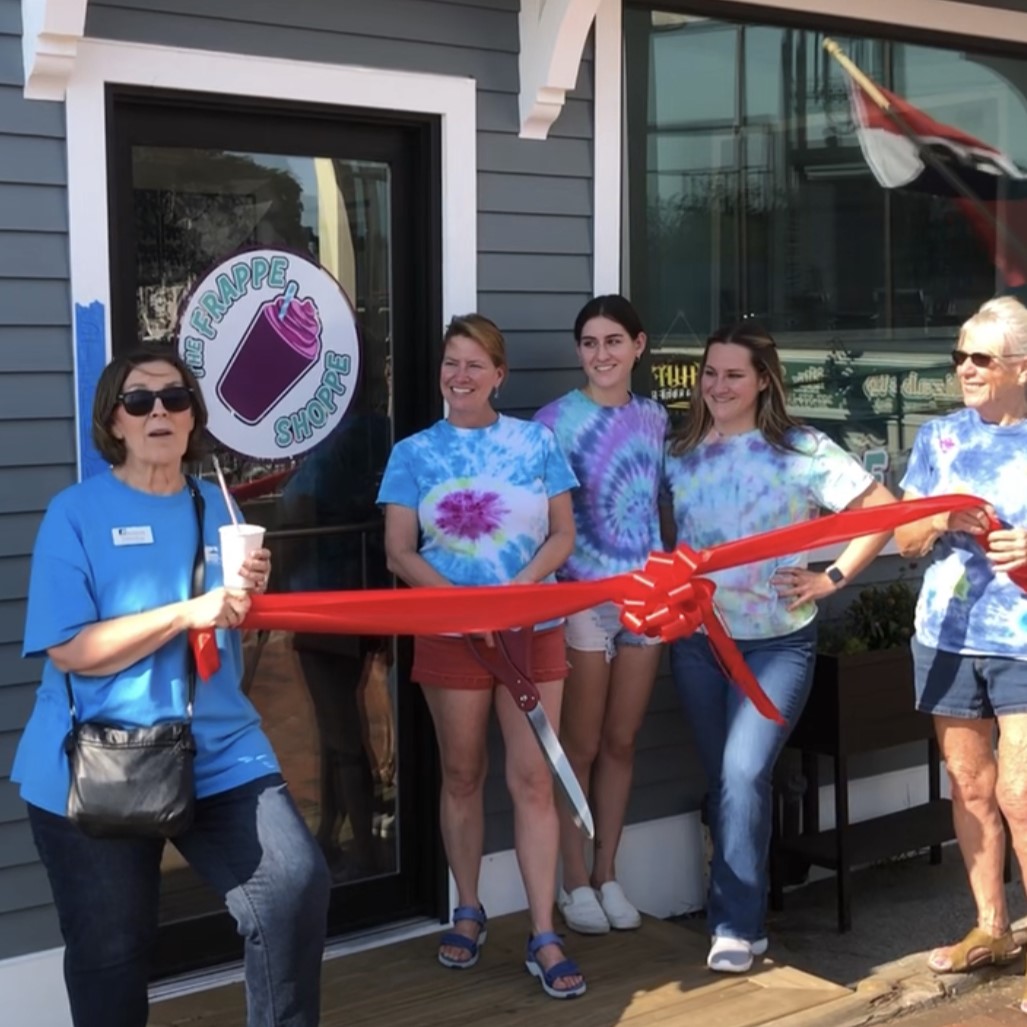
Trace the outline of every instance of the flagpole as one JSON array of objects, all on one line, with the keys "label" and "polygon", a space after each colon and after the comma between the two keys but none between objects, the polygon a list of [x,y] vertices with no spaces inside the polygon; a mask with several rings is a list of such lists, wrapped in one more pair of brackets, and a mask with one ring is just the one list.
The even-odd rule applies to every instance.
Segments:
[{"label": "flagpole", "polygon": [[827,36],[822,43],[823,49],[829,54],[914,146],[919,157],[942,177],[955,191],[972,205],[975,211],[995,229],[997,238],[1014,249],[1021,260],[1027,263],[1027,246],[1014,234],[1009,232],[980,198],[959,176],[924,143],[878,86],[851,60],[836,41]]}]

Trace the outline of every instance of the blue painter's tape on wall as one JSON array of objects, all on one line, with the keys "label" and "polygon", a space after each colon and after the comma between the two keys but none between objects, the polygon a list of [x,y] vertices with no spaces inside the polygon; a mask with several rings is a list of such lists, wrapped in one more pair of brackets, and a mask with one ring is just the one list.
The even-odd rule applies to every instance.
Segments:
[{"label": "blue painter's tape on wall", "polygon": [[82,480],[105,470],[108,466],[93,445],[91,438],[91,421],[93,400],[97,383],[106,361],[104,305],[97,300],[87,305],[75,304],[75,342],[76,348],[78,431],[80,458],[80,476]]}]

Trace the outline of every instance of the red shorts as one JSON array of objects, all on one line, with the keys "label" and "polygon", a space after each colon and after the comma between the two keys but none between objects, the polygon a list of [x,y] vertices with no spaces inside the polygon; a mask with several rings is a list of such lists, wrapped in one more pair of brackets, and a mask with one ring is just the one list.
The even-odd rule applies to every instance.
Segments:
[{"label": "red shorts", "polygon": [[[412,680],[425,686],[462,690],[482,690],[494,688],[498,682],[471,654],[463,637],[439,636],[415,636]],[[539,683],[564,680],[568,674],[563,625],[534,633],[532,652],[533,679]],[[474,645],[486,649],[484,640],[475,638]]]}]

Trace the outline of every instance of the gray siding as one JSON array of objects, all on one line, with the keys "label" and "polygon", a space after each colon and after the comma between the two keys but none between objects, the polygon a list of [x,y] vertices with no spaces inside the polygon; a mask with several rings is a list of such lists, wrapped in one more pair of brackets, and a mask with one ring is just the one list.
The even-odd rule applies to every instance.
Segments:
[{"label": "gray siding", "polygon": [[[212,5],[208,0],[93,0],[88,7],[87,34],[97,37],[474,77],[478,88],[479,307],[506,329],[514,372],[503,399],[509,411],[527,414],[579,381],[568,331],[578,309],[592,291],[592,65],[587,52],[577,84],[547,142],[519,140],[518,131],[517,0],[381,0],[337,5],[316,0],[246,0]],[[17,738],[30,710],[41,663],[20,659],[29,555],[41,512],[51,497],[74,479],[74,439],[63,105],[23,99],[20,0],[0,0],[0,959],[60,943],[44,877],[36,859],[22,805],[8,779]],[[704,786],[664,666],[640,740],[630,821],[695,810]],[[501,781],[501,759],[495,758],[488,786],[488,849],[492,851],[510,846],[509,801]],[[1022,10],[1021,0],[970,0],[988,6]]]},{"label": "gray siding", "polygon": [[96,0],[88,8],[86,34],[107,38],[260,54],[270,56],[471,76],[477,80],[479,247],[479,307],[508,333],[513,374],[503,402],[511,413],[529,412],[566,389],[568,377],[552,378],[547,371],[576,367],[568,332],[575,315],[592,290],[592,66],[587,53],[577,84],[546,142],[518,139],[518,0],[379,0],[375,3],[338,5],[302,0],[284,6],[276,0],[212,5],[199,0]]},{"label": "gray siding", "polygon": [[37,861],[22,803],[9,777],[15,745],[30,710],[40,667],[39,661],[23,661],[20,655],[30,554],[42,510],[55,492],[73,481],[75,452],[68,277],[67,212],[63,104],[27,101],[22,97],[21,8],[19,0],[0,0],[0,959],[60,944],[45,874]]},{"label": "gray siding", "polygon": [[[525,415],[580,381],[570,331],[578,310],[592,292],[592,66],[587,54],[576,87],[546,142],[518,139],[518,0],[377,0],[373,3],[330,4],[314,0],[252,0],[214,5],[202,0],[97,0],[88,7],[86,31],[89,36],[311,60],[474,77],[477,83],[478,259],[479,310],[494,319],[507,334],[513,373],[501,401],[508,412]],[[488,795],[487,850],[503,850],[513,844],[507,798],[502,782],[501,743],[495,741]],[[643,798],[639,810],[649,813],[655,803]],[[655,784],[663,784],[659,769],[649,774]]]}]

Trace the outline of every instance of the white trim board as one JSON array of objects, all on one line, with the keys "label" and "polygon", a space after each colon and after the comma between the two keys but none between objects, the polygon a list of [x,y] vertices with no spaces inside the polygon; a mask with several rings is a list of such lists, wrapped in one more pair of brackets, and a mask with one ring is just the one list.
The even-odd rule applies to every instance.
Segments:
[{"label": "white trim board", "polygon": [[[1000,40],[1013,43],[1027,42],[1027,14],[1000,8],[982,6],[950,0],[902,0],[901,4],[892,0],[855,0],[845,5],[836,0],[724,0],[724,17],[732,18],[731,7],[738,6],[767,8],[769,17],[774,10],[809,14],[813,18],[842,16],[879,24],[881,31],[874,30],[868,34],[885,35],[888,27],[907,27],[972,37]],[[745,20],[751,23],[756,20],[747,15]]]},{"label": "white trim board", "polygon": [[596,295],[622,292],[621,272],[622,194],[622,155],[623,25],[621,0],[602,0],[596,15],[594,33],[593,88],[594,125],[593,134],[593,290]]},{"label": "white trim board", "polygon": [[[617,856],[618,878],[633,901],[642,911],[652,916],[663,918],[701,909],[704,899],[701,826],[698,811],[625,826]],[[514,849],[488,854],[483,860],[479,885],[480,900],[490,916],[499,916],[527,909],[527,902]]]},{"label": "white trim board", "polygon": [[89,39],[81,40],[66,97],[70,270],[75,359],[79,475],[97,458],[86,435],[96,377],[110,356],[109,236],[108,228],[105,89],[110,83],[320,104],[329,99],[341,106],[436,115],[441,119],[442,181],[442,310],[444,319],[477,306],[476,83],[471,78],[405,72]]},{"label": "white trim board", "polygon": [[0,990],[4,1003],[4,1022],[13,1025],[24,1025],[34,1027],[73,1027],[63,979],[63,947],[33,953],[0,961]]}]

